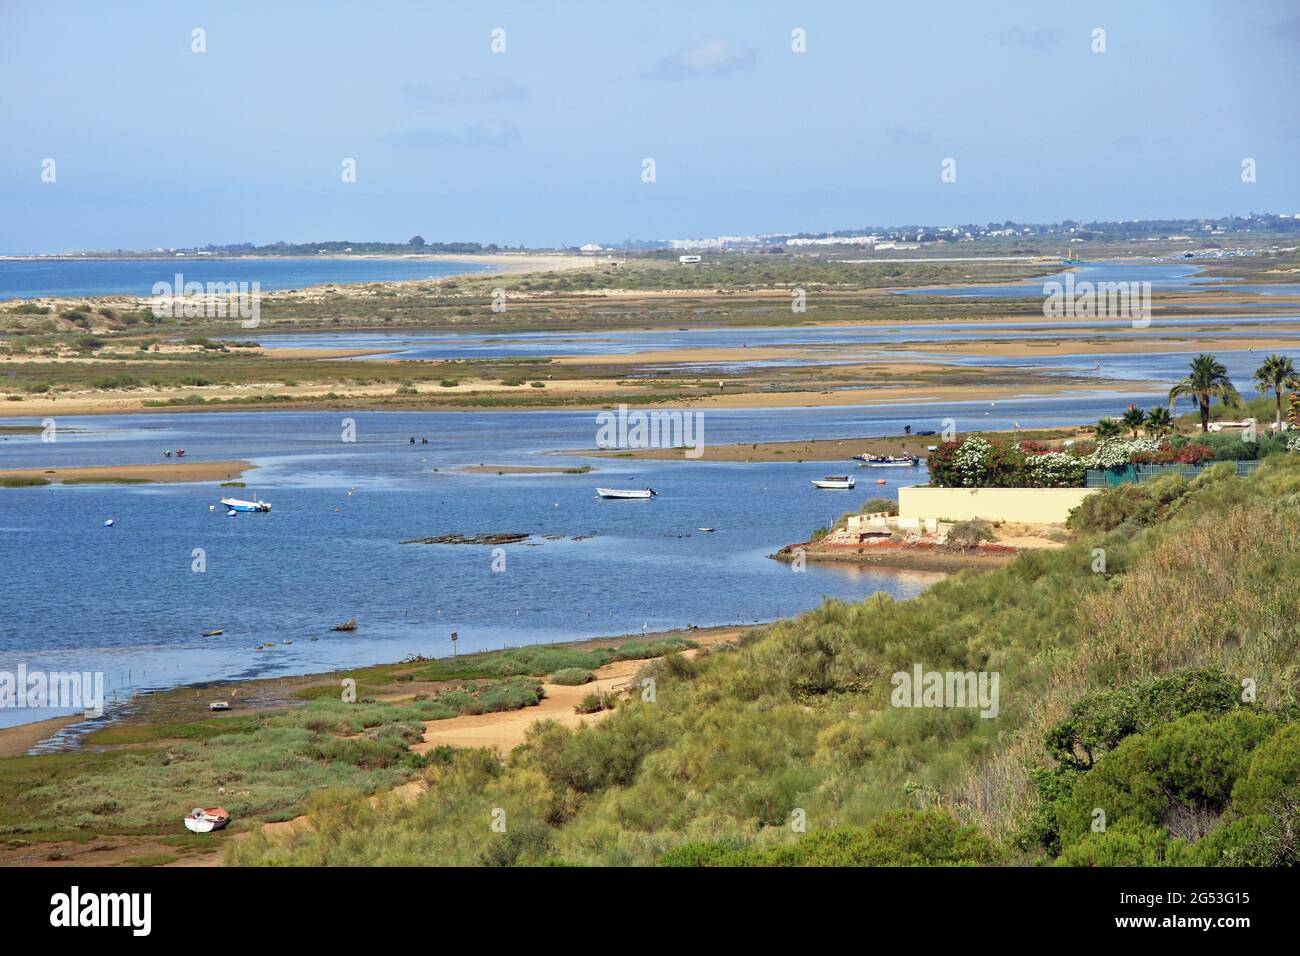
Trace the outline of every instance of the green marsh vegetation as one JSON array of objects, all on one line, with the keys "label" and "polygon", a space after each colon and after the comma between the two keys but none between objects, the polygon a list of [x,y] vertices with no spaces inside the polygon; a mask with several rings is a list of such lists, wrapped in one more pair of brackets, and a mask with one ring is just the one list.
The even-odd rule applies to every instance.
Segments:
[{"label": "green marsh vegetation", "polygon": [[[1001,569],[956,574],[909,602],[876,595],[856,605],[836,601],[743,638],[735,650],[653,662],[654,701],[636,695],[596,725],[575,730],[543,722],[503,761],[485,751],[463,751],[422,770],[430,789],[414,802],[322,801],[318,829],[273,839],[257,834],[229,851],[234,863],[647,864],[988,864],[1295,862],[1284,836],[1300,821],[1293,785],[1300,763],[1294,659],[1300,647],[1300,455],[1272,455],[1246,479],[1221,466],[1158,490],[1159,505],[1135,522],[1125,507],[1098,510],[1064,549],[1024,554]],[[1001,712],[985,720],[973,709],[892,707],[890,676],[920,663],[927,671],[996,671],[1001,677]],[[484,823],[492,807],[505,808],[516,836],[493,834]],[[1107,830],[1093,833],[1092,810],[1106,810]],[[792,832],[796,811],[806,820],[806,833]]]},{"label": "green marsh vegetation", "polygon": [[384,703],[362,696],[354,703],[342,702],[339,684],[303,704],[278,710],[189,721],[147,724],[117,723],[89,735],[79,752],[0,759],[0,835],[11,840],[84,840],[107,834],[174,834],[182,817],[192,806],[221,804],[233,813],[233,831],[294,817],[305,811],[317,793],[360,796],[395,786],[446,755],[439,750],[418,756],[408,748],[423,737],[423,721],[532,706],[542,698],[540,683],[528,678],[511,678],[487,684],[452,687],[402,703]]}]

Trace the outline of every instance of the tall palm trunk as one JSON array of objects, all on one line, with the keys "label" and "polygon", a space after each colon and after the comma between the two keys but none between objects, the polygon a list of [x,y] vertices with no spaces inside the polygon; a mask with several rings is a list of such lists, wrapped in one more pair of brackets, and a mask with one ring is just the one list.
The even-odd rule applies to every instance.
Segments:
[{"label": "tall palm trunk", "polygon": [[1276,412],[1275,431],[1281,431],[1282,411],[1282,402],[1281,402],[1282,388],[1280,382],[1275,388],[1276,406]]},{"label": "tall palm trunk", "polygon": [[1200,410],[1201,426],[1202,433],[1208,433],[1210,405],[1208,396],[1198,396]]}]

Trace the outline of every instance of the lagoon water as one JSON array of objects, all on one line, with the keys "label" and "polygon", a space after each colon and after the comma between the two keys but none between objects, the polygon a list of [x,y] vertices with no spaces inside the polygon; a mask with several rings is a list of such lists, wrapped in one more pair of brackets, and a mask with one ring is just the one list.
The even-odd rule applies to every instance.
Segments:
[{"label": "lagoon water", "polygon": [[[640,461],[546,454],[596,445],[595,410],[543,412],[336,412],[168,413],[58,419],[56,442],[42,442],[37,434],[0,432],[0,468],[161,462],[163,450],[185,447],[194,459],[248,459],[255,464],[238,496],[258,495],[273,502],[271,514],[225,516],[216,484],[57,486],[0,490],[0,669],[104,671],[107,690],[122,701],[134,692],[191,682],[302,673],[451,652],[450,633],[457,631],[459,651],[683,627],[766,621],[814,607],[827,595],[857,601],[879,590],[906,599],[934,583],[934,575],[810,565],[803,574],[766,556],[875,494],[895,495],[898,485],[925,481],[925,468],[885,474],[862,469],[854,492],[816,492],[810,479],[850,468],[851,442],[839,462],[741,464],[700,461]],[[831,408],[705,411],[704,441],[711,444],[898,434],[905,428],[938,430],[952,417],[960,428],[1033,428],[1095,420],[1133,403],[1160,403],[1167,385],[1128,395],[1102,391],[1004,401]],[[283,344],[398,345],[404,357],[565,354],[707,345],[907,341],[923,356],[927,340],[1005,335],[998,323],[923,326],[485,335],[299,336]],[[1111,378],[1171,379],[1185,367],[1187,356],[1119,354],[1009,360],[945,357],[966,364],[1031,364]],[[504,547],[505,571],[493,571],[493,550],[483,546],[403,545],[399,541],[450,532],[527,532],[529,541]],[[457,470],[477,464],[596,467],[590,474],[482,475]],[[597,485],[656,488],[653,501],[602,501],[593,494]],[[1244,386],[1258,354],[1220,353],[1235,380]],[[53,712],[0,709],[0,725],[40,719]],[[1234,320],[1178,320],[1187,335]],[[356,633],[332,633],[328,627],[356,615]],[[355,419],[357,441],[342,442],[343,418]],[[196,549],[201,549],[207,568],[195,573]],[[346,260],[311,261],[333,269]]]},{"label": "lagoon water", "polygon": [[[246,476],[247,490],[273,502],[273,512],[227,517],[216,484],[63,486],[0,490],[0,578],[6,612],[0,617],[0,669],[103,670],[110,694],[202,681],[318,671],[451,652],[451,631],[458,631],[460,651],[683,627],[766,621],[815,606],[826,595],[858,600],[879,590],[902,598],[920,593],[935,576],[810,565],[802,574],[765,556],[874,495],[924,479],[924,468],[881,474],[863,469],[852,492],[816,491],[810,480],[843,469],[856,448],[847,443],[844,464],[609,460],[541,454],[556,449],[595,447],[595,412],[336,412],[172,413],[59,419],[56,442],[40,442],[39,435],[11,433],[0,438],[0,463],[7,468],[161,461],[162,449],[184,447],[196,459],[246,458],[261,466]],[[937,428],[954,415],[962,427],[1029,427],[1093,419],[1125,398],[1081,397],[917,407],[710,411],[704,416],[707,443],[900,433],[905,426]],[[442,533],[529,532],[528,543],[505,546],[505,572],[493,572],[491,547],[398,542]],[[596,466],[587,474],[471,475],[454,469],[471,464]],[[652,487],[661,493],[651,502],[598,500],[595,486]],[[0,724],[49,717],[50,712],[0,710]],[[351,635],[327,628],[356,615],[360,629]],[[341,441],[344,417],[357,422],[355,444]],[[194,573],[195,548],[204,550],[206,571]],[[429,445],[409,445],[409,436],[429,437]]]},{"label": "lagoon water", "polygon": [[105,295],[150,296],[155,282],[174,283],[176,273],[183,274],[186,282],[257,282],[265,292],[328,284],[358,284],[371,282],[443,278],[459,274],[490,271],[493,267],[470,260],[462,262],[413,258],[212,258],[187,256],[152,259],[0,260],[0,299],[15,298],[98,296]]}]

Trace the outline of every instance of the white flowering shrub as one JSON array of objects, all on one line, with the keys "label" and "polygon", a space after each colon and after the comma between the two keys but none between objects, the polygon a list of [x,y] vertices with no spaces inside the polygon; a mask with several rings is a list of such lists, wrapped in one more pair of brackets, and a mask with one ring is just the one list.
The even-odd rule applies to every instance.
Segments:
[{"label": "white flowering shrub", "polygon": [[1028,487],[1076,487],[1081,485],[1085,478],[1086,468],[1082,461],[1070,454],[1062,452],[1050,452],[1031,456],[1026,457],[1025,470]]},{"label": "white flowering shrub", "polygon": [[1159,441],[1149,438],[1139,438],[1137,439],[1113,439],[1102,441],[1092,453],[1080,459],[1085,469],[1105,469],[1121,467],[1128,464],[1136,453],[1155,453],[1159,451],[1160,445]]},{"label": "white flowering shrub", "polygon": [[979,436],[969,436],[953,455],[952,464],[960,486],[971,487],[978,485],[986,470],[986,462],[992,446]]}]

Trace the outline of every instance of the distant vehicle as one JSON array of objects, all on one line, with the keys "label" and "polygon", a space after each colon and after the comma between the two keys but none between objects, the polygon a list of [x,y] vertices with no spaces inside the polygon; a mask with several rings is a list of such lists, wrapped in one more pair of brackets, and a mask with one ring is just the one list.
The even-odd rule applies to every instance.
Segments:
[{"label": "distant vehicle", "polygon": [[703,258],[699,255],[682,255],[678,257],[681,264],[689,264],[700,263]]},{"label": "distant vehicle", "polygon": [[921,437],[932,436],[938,433],[934,430],[921,430],[914,433],[917,437]]},{"label": "distant vehicle", "polygon": [[845,475],[843,476],[826,476],[820,480],[813,480],[812,485],[816,488],[822,490],[852,490],[855,486],[855,477]]},{"label": "distant vehicle", "polygon": [[615,489],[598,487],[596,490],[599,497],[606,499],[649,499],[658,495],[652,488],[639,489]]}]

